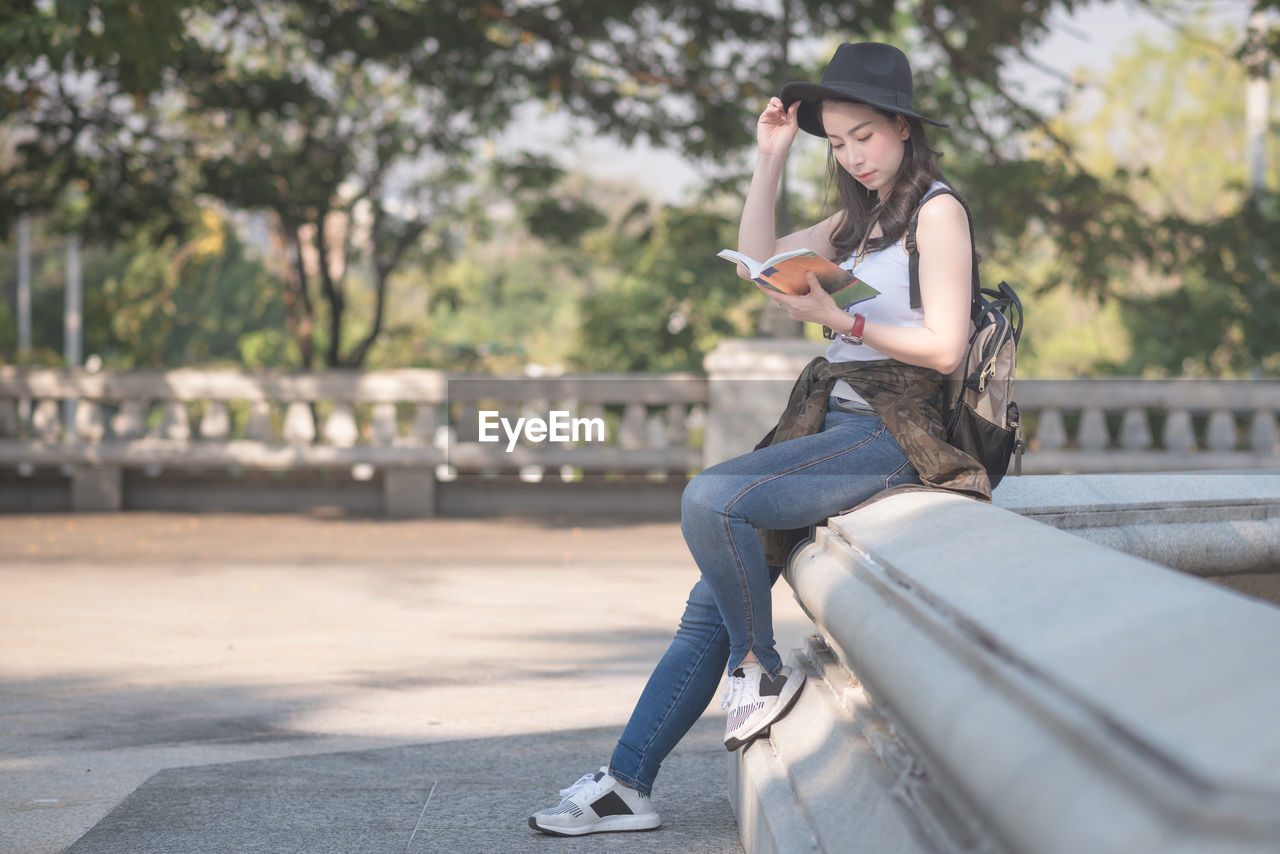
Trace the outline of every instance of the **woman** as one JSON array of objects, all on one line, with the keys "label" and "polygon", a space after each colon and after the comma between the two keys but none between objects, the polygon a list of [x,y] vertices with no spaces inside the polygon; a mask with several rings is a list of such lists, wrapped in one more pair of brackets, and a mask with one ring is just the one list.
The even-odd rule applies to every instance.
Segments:
[{"label": "woman", "polygon": [[[802,247],[835,261],[880,291],[878,297],[841,310],[811,276],[809,293],[796,296],[760,288],[794,319],[823,324],[834,343],[801,374],[779,426],[752,452],[708,468],[689,482],[682,499],[682,531],[701,573],[672,644],[650,678],[608,765],[561,791],[561,803],[531,816],[530,827],[559,835],[656,828],[661,822],[648,797],[661,762],[705,709],[725,671],[726,747],[733,751],[748,743],[786,712],[802,687],[803,672],[784,665],[773,643],[770,588],[781,572],[791,541],[775,534],[816,524],[896,485],[921,483],[990,496],[984,474],[975,462],[944,445],[941,421],[941,378],[960,362],[966,343],[974,259],[967,210],[943,183],[923,123],[946,126],[914,112],[911,70],[903,52],[882,43],[842,44],[817,84],[789,83],[765,108],[757,127],[758,158],[740,224],[739,251],[759,259]],[[832,175],[843,209],[817,224],[778,239],[773,228],[776,190],[786,156],[799,128],[829,140]],[[909,218],[918,208],[920,307],[911,307],[905,237]]]}]

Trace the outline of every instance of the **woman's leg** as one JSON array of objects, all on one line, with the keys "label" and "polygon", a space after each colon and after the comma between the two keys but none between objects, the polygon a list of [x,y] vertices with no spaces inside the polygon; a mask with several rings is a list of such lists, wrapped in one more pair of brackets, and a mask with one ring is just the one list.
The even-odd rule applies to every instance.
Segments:
[{"label": "woman's leg", "polygon": [[[729,633],[705,574],[691,592],[675,638],[653,672],[618,743],[609,766],[610,775],[648,795],[663,760],[703,712],[714,695],[729,659]],[[808,470],[809,486],[834,492],[811,519],[808,513],[798,523],[759,526],[789,528],[814,523],[856,504],[883,488],[916,480],[914,471],[874,414],[854,414],[833,404],[827,420],[827,434],[820,456],[835,456],[839,461],[834,477],[841,481],[858,481],[852,485],[826,483],[829,466]],[[712,467],[694,479],[687,491],[708,474],[718,476],[712,485],[740,484],[761,479],[767,466],[776,463],[794,479],[801,473],[796,463],[769,459],[765,449],[737,458],[738,474],[726,472],[727,464]],[[859,468],[878,468],[880,473],[851,473],[851,454],[839,452],[845,445],[863,450]],[[764,566],[764,556],[753,526],[744,544],[758,557],[758,566]],[[782,572],[782,567],[765,567],[762,574],[770,588]],[[772,649],[771,600],[766,589],[769,645]],[[801,447],[798,459],[814,456],[812,448]],[[893,447],[879,459],[886,436]],[[764,480],[777,479],[775,473],[765,476]]]},{"label": "woman's leg", "polygon": [[[892,453],[880,458],[887,433],[874,415],[852,414],[833,405],[823,434],[782,443],[711,468],[693,480],[686,490],[682,524],[687,539],[700,542],[694,554],[704,575],[691,592],[678,632],[646,685],[607,769],[609,776],[647,796],[663,760],[703,712],[713,696],[728,661],[735,632],[750,637],[737,645],[744,651],[765,649],[745,628],[745,614],[738,614],[738,627],[727,626],[722,614],[721,597],[712,591],[711,577],[722,583],[728,566],[727,600],[754,609],[752,626],[758,634],[767,624],[768,652],[773,652],[771,606],[767,593],[782,569],[767,567],[754,528],[793,528],[818,522],[859,502],[886,487],[915,480],[915,473],[890,437],[889,442],[897,455],[897,466]],[[722,557],[709,574],[698,554],[705,554],[701,529],[710,523],[727,525]],[[733,576],[752,579],[755,586],[744,594],[734,594]],[[729,494],[720,510],[706,500],[717,492]],[[742,515],[751,537],[741,537],[740,522],[733,515]],[[759,582],[763,581],[766,607],[762,612]],[[774,505],[768,512],[759,512],[759,504]],[[798,497],[787,499],[786,490],[797,490]],[[814,504],[813,492],[826,496]],[[712,507],[710,520],[702,508]]]},{"label": "woman's leg", "polygon": [[[606,831],[648,830],[662,823],[649,798],[660,764],[703,712],[716,690],[728,652],[727,634],[707,585],[701,579],[690,593],[683,618],[670,646],[652,673],[607,767],[594,774],[587,774],[562,792],[560,804],[535,812],[529,819],[530,827],[549,834],[573,836]],[[776,567],[774,578],[782,571]]]},{"label": "woman's leg", "polygon": [[[702,714],[716,692],[729,654],[728,636],[713,596],[704,580],[699,580],[690,593],[679,627],[671,644],[651,675],[619,741],[609,765],[609,773],[626,785],[649,795],[661,763]],[[781,574],[781,567],[773,567],[770,573],[771,582]]]},{"label": "woman's leg", "polygon": [[778,675],[783,663],[774,646],[771,605],[771,576],[756,529],[791,529],[818,523],[859,503],[890,486],[915,481],[915,473],[895,440],[875,414],[846,411],[833,400],[823,432],[773,445],[710,467],[693,479],[685,489],[682,504],[682,532],[714,598],[728,634],[729,652],[726,668],[731,674],[750,651],[770,676]]}]

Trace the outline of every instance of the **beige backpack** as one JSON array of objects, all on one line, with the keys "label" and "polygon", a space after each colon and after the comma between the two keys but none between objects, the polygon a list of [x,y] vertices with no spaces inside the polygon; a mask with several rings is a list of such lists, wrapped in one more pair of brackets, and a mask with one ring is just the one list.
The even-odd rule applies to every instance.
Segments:
[{"label": "beige backpack", "polygon": [[[1011,457],[1017,454],[1014,474],[1021,474],[1021,457],[1025,450],[1017,404],[1012,400],[1016,371],[1016,351],[1023,327],[1023,312],[1020,300],[1011,286],[1002,281],[993,289],[982,289],[978,268],[980,260],[974,244],[970,335],[964,360],[945,381],[944,418],[948,441],[980,462],[987,471],[993,490],[1007,472]],[[919,256],[916,244],[918,205],[908,224],[906,242],[909,259],[911,308],[919,308],[921,304],[918,272]],[[920,202],[942,193],[955,196],[969,216],[971,242],[974,234],[973,221],[967,205],[950,187],[927,193]]]}]

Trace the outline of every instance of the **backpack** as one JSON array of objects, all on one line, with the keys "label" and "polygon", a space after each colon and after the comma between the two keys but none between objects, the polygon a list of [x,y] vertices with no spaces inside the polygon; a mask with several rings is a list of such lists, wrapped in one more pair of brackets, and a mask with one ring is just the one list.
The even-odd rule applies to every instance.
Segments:
[{"label": "backpack", "polygon": [[909,259],[910,308],[922,307],[919,282],[919,255],[916,244],[916,228],[920,208],[926,200],[940,194],[952,195],[961,203],[969,220],[973,262],[970,334],[963,361],[944,381],[943,419],[948,442],[978,460],[987,471],[993,490],[1007,472],[1011,457],[1017,454],[1014,474],[1021,474],[1021,457],[1027,447],[1022,437],[1019,410],[1012,398],[1016,371],[1016,350],[1023,327],[1023,312],[1020,300],[1013,288],[1004,280],[992,290],[981,287],[973,219],[967,204],[949,187],[925,195],[909,220],[906,235],[906,247]]}]

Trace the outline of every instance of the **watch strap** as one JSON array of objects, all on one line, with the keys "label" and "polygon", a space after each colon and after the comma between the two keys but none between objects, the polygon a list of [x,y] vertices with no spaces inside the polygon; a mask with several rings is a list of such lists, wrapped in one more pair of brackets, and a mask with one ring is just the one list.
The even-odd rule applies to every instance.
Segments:
[{"label": "watch strap", "polygon": [[849,333],[841,333],[837,336],[844,342],[855,345],[862,345],[866,319],[864,315],[856,312],[853,316],[853,326]]}]

